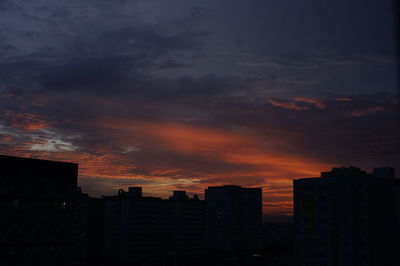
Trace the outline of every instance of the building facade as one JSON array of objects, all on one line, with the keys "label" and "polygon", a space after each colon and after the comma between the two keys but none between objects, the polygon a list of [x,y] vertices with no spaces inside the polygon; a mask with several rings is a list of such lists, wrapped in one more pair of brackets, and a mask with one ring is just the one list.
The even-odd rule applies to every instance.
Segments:
[{"label": "building facade", "polygon": [[117,196],[104,197],[104,254],[109,261],[135,265],[161,265],[162,257],[161,250],[162,246],[161,217],[162,199],[155,197],[142,197],[142,188],[132,187],[126,192],[120,189]]},{"label": "building facade", "polygon": [[87,265],[88,261],[88,252],[87,254],[88,246],[88,229],[92,226],[89,222],[89,202],[90,198],[87,193],[82,193],[81,189],[79,186],[76,191],[75,202],[73,206],[73,236],[74,240],[73,253],[73,261],[74,265]]},{"label": "building facade", "polygon": [[131,187],[127,192],[119,190],[118,196],[104,197],[104,253],[108,261],[132,265],[161,265],[172,266],[197,265],[205,256],[205,202],[195,197],[189,198],[184,191],[177,191],[167,200],[156,197],[143,197],[141,187]]},{"label": "building facade", "polygon": [[234,255],[247,254],[255,255],[260,253],[262,246],[262,188],[243,188],[239,186],[234,186],[228,185],[226,186],[220,186],[208,187],[205,192],[205,198],[207,206],[207,239],[209,251],[218,254],[226,254],[226,256]]},{"label": "building facade", "polygon": [[74,204],[75,200],[78,168],[78,164],[15,157],[0,155],[0,209],[1,213],[0,226],[0,265],[23,266],[38,265],[42,266],[51,265],[72,265],[74,261],[73,251],[74,239]]},{"label": "building facade", "polygon": [[163,200],[163,217],[162,217],[164,240],[164,262],[166,266],[169,265],[183,266],[188,265],[204,265],[204,261],[206,254],[206,205],[204,200],[199,200],[198,196],[194,195],[191,199],[187,196],[185,191],[174,191],[172,196],[167,200]]},{"label": "building facade", "polygon": [[328,266],[381,265],[396,266],[394,254],[394,238],[396,230],[394,182],[394,172],[392,168],[375,168],[373,174],[368,174],[358,168],[352,167],[344,168],[333,168],[331,172],[323,172],[319,178],[306,178],[294,180],[294,210],[295,232],[295,258],[297,266],[324,265]]}]

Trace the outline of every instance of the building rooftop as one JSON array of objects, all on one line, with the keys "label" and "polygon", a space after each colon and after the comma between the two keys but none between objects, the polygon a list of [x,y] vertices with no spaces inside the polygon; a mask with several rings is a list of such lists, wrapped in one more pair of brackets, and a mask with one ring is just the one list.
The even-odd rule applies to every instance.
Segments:
[{"label": "building rooftop", "polygon": [[0,169],[4,174],[22,175],[29,174],[29,176],[34,176],[39,175],[42,177],[50,176],[54,176],[54,173],[57,173],[56,177],[61,174],[66,176],[71,175],[76,175],[78,170],[78,164],[76,163],[65,162],[46,160],[3,155],[0,155]]},{"label": "building rooftop", "polygon": [[367,175],[367,173],[359,168],[358,167],[350,166],[348,167],[347,167],[331,168],[333,169],[329,172],[321,172],[321,177],[328,177],[347,176],[363,176]]}]

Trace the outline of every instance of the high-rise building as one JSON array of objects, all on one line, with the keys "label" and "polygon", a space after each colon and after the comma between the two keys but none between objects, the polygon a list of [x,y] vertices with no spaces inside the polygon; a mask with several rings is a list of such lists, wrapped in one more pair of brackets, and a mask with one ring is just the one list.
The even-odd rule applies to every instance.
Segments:
[{"label": "high-rise building", "polygon": [[167,200],[163,200],[163,218],[162,216],[164,247],[164,265],[184,266],[189,265],[204,265],[204,260],[206,253],[206,209],[205,200],[200,200],[195,194],[191,199],[187,196],[185,191],[174,191],[172,196]]},{"label": "high-rise building", "polygon": [[104,198],[94,198],[88,197],[87,217],[87,233],[87,261],[88,265],[101,265],[104,261],[103,251],[104,239]]},{"label": "high-rise building", "polygon": [[72,265],[74,257],[73,253],[74,235],[74,210],[73,206],[75,200],[78,168],[78,164],[24,158],[0,155],[0,211],[1,215],[0,224],[0,265],[21,266],[39,265],[44,266]]},{"label": "high-rise building", "polygon": [[400,179],[398,178],[396,179],[395,180],[395,185],[396,203],[396,216],[397,238],[396,236],[397,242],[397,247],[400,247]]},{"label": "high-rise building", "polygon": [[162,233],[161,229],[162,199],[157,197],[142,197],[142,188],[136,187],[130,187],[128,193],[120,189],[117,196],[104,197],[104,255],[109,261],[123,263],[129,263],[135,265],[161,265],[162,261]]},{"label": "high-rise building", "polygon": [[82,193],[81,189],[82,188],[78,187],[76,192],[75,203],[73,206],[74,219],[73,220],[73,236],[74,240],[73,261],[74,265],[87,265],[87,260],[88,256],[87,252],[88,246],[88,229],[92,226],[89,222],[88,216],[89,212],[89,195],[86,193]]},{"label": "high-rise building", "polygon": [[295,258],[297,266],[328,265],[348,266],[353,265],[382,265],[393,266],[397,264],[394,254],[394,236],[396,235],[395,214],[394,172],[393,168],[375,168],[373,175],[354,167],[343,168],[334,168],[329,172],[323,172],[319,178],[306,178],[294,180],[294,210],[295,232]]},{"label": "high-rise building", "polygon": [[174,266],[197,265],[204,259],[206,242],[205,237],[205,215],[206,209],[205,202],[195,197],[189,198],[184,191],[174,191],[173,195],[167,200],[156,197],[143,197],[141,187],[130,187],[127,193],[120,189],[117,196],[104,197],[104,253],[109,262],[126,263],[136,265],[157,265]]},{"label": "high-rise building", "polygon": [[224,186],[216,186],[208,187],[205,192],[205,198],[207,206],[207,235],[208,249],[212,252],[226,256],[234,255],[249,254],[257,256],[261,249],[262,243],[262,188],[243,188],[240,186],[226,185]]}]

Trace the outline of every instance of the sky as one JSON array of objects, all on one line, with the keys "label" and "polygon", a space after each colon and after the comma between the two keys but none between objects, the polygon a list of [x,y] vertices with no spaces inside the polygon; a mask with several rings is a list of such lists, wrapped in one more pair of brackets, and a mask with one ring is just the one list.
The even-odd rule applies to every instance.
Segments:
[{"label": "sky", "polygon": [[232,184],[263,188],[263,212],[272,219],[284,219],[292,214],[292,179],[319,176],[320,171],[329,171],[332,167],[354,165],[370,171],[373,167],[392,166],[399,169],[399,131],[395,21],[392,1],[348,0],[329,1],[311,0],[300,1],[290,0],[218,0],[1,0],[0,5],[0,154],[75,162],[79,164],[79,185],[92,196],[113,195],[117,189],[142,185],[145,195],[168,197],[175,189],[202,196],[204,188],[211,185]]}]

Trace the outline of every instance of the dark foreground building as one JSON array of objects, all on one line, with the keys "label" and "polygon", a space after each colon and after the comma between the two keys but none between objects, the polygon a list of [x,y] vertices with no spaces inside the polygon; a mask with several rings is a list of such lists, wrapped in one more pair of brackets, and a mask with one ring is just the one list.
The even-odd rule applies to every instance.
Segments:
[{"label": "dark foreground building", "polygon": [[266,223],[266,221],[263,225],[263,255],[264,265],[269,266],[294,266],[294,227],[293,223]]},{"label": "dark foreground building", "polygon": [[104,265],[103,249],[104,241],[104,200],[101,198],[92,198],[88,197],[88,212],[86,216],[87,228],[86,234],[87,234],[86,252],[87,256],[86,261],[88,266],[99,266]]},{"label": "dark foreground building", "polygon": [[0,211],[1,215],[0,224],[0,265],[15,266],[28,266],[33,265],[44,266],[73,265],[75,258],[73,251],[75,235],[73,226],[74,222],[73,207],[75,201],[78,169],[78,164],[41,160],[31,159],[0,155]]},{"label": "dark foreground building", "polygon": [[262,188],[243,188],[239,186],[227,185],[221,186],[208,187],[205,192],[205,198],[207,206],[207,245],[212,261],[220,261],[220,264],[229,265],[253,265],[256,263],[251,260],[257,260],[261,256],[262,242]]},{"label": "dark foreground building", "polygon": [[373,266],[377,265],[394,266],[399,264],[398,256],[395,256],[396,216],[395,183],[394,168],[376,168],[372,174],[368,174],[358,168],[352,167],[344,168],[333,168],[331,172],[323,172],[319,178],[307,178],[294,180],[294,210],[295,232],[295,257],[297,266],[310,266],[314,265],[339,266]]}]

